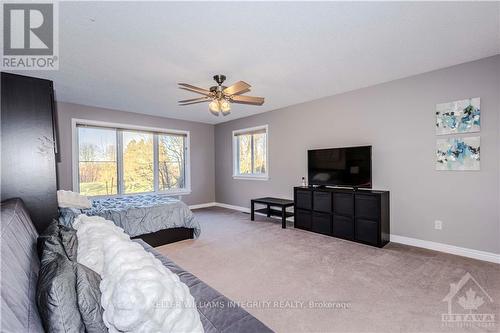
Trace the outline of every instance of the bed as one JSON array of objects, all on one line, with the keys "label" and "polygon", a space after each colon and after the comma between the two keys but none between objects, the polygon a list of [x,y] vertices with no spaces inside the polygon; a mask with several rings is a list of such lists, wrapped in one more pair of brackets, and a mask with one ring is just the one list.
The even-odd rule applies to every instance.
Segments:
[{"label": "bed", "polygon": [[141,238],[152,246],[157,246],[185,239],[196,238],[200,235],[201,229],[193,214],[186,204],[179,200],[168,196],[156,194],[144,194],[140,195],[135,195],[106,198],[98,198],[92,199],[92,207],[87,209],[67,208],[59,208],[59,223],[66,225],[71,225],[73,221],[78,215],[83,214],[90,216],[99,216],[112,221],[121,228],[133,238]]}]

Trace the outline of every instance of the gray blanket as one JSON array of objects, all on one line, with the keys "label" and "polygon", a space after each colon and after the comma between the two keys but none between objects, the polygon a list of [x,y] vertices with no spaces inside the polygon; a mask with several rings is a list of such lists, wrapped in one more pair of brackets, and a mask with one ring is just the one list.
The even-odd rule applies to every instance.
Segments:
[{"label": "gray blanket", "polygon": [[168,196],[152,194],[145,194],[143,195],[138,195],[108,198],[93,199],[91,208],[86,209],[64,208],[60,208],[60,213],[59,222],[65,225],[71,225],[76,217],[81,214],[85,214],[89,216],[99,216],[112,221],[118,226],[124,229],[126,233],[133,237],[158,231],[164,229],[182,227],[194,229],[194,237],[197,238],[200,234],[201,230],[199,224],[186,204],[181,201]]}]

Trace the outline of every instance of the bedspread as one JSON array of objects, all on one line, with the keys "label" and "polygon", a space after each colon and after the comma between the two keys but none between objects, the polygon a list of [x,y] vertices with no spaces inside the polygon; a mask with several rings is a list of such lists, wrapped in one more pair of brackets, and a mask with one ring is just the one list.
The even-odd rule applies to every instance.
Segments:
[{"label": "bedspread", "polygon": [[164,229],[182,227],[194,229],[194,237],[197,238],[200,234],[201,230],[199,225],[191,211],[185,203],[179,200],[168,196],[155,194],[143,194],[118,197],[92,199],[92,207],[87,209],[63,208],[59,209],[60,213],[59,222],[65,225],[71,225],[73,221],[78,215],[83,214],[90,216],[99,216],[112,221],[118,226],[124,229],[126,233],[133,237],[158,231]]}]

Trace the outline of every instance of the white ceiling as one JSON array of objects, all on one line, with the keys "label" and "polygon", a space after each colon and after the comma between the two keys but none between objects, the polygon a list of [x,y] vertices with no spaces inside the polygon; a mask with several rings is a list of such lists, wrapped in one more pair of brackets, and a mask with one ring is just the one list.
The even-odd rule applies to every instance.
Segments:
[{"label": "white ceiling", "polygon": [[[407,3],[315,2],[274,3],[252,2],[237,3],[231,2],[176,3],[160,2],[61,2],[60,7],[60,69],[56,72],[38,71],[32,75],[54,80],[57,100],[148,114],[211,123],[218,123],[379,83],[465,62],[500,53],[500,3],[430,2]],[[203,87],[213,86],[212,76],[219,73],[227,75],[227,85],[242,79],[253,86],[250,95],[266,97],[264,106],[233,105],[231,116],[217,118],[209,113],[206,104],[177,107],[177,100],[199,97],[177,88],[177,82],[184,82]]]}]

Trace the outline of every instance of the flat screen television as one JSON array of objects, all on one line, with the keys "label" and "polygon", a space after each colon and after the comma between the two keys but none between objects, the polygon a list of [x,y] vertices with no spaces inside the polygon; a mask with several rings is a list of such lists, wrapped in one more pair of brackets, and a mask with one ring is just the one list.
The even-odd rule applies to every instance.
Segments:
[{"label": "flat screen television", "polygon": [[360,146],[358,147],[334,148],[326,149],[308,150],[308,180],[310,185],[351,187],[358,188],[372,188],[371,146]]}]

